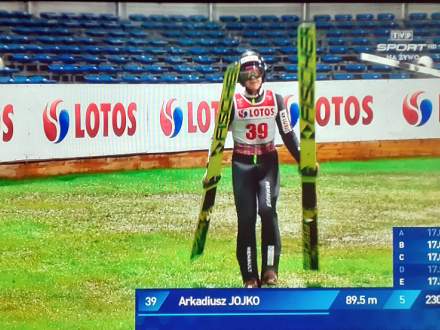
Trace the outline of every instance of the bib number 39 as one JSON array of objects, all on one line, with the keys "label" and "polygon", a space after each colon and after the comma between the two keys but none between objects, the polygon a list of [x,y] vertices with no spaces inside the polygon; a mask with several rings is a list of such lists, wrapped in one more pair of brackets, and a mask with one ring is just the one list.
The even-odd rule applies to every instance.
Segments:
[{"label": "bib number 39", "polygon": [[255,124],[248,124],[246,127],[247,130],[246,134],[246,138],[250,140],[253,140],[257,138],[261,139],[265,139],[268,135],[268,127],[267,123],[261,123],[257,125]]}]

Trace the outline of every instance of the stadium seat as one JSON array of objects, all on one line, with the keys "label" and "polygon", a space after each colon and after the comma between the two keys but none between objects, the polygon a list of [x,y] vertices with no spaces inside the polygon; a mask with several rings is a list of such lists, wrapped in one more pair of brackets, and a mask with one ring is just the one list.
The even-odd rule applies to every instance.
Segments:
[{"label": "stadium seat", "polygon": [[316,71],[321,73],[324,72],[329,72],[333,70],[333,66],[326,64],[318,63],[316,67]]},{"label": "stadium seat", "polygon": [[330,80],[330,76],[328,74],[322,73],[318,73],[316,76],[316,80]]},{"label": "stadium seat", "polygon": [[206,80],[211,83],[219,83],[223,82],[223,74],[210,74],[205,76]]},{"label": "stadium seat", "polygon": [[287,65],[283,65],[284,71],[287,72],[297,72],[298,70],[298,65],[296,64],[285,64]]},{"label": "stadium seat", "polygon": [[156,77],[152,75],[148,74],[144,74],[139,77],[141,83],[158,83],[159,81],[160,80]]},{"label": "stadium seat", "polygon": [[417,12],[415,13],[410,13],[408,16],[409,19],[412,20],[426,20],[428,18],[428,14],[426,13]]},{"label": "stadium seat", "polygon": [[279,79],[283,81],[297,81],[298,77],[297,79],[297,74],[289,73],[284,73],[280,75],[279,74]]},{"label": "stadium seat", "polygon": [[369,70],[375,72],[388,72],[392,71],[392,67],[391,67],[387,65],[377,64],[373,64],[369,66]]},{"label": "stadium seat", "polygon": [[130,74],[125,74],[121,76],[121,78],[122,82],[129,83],[140,83],[141,81],[141,80],[138,76]]},{"label": "stadium seat", "polygon": [[46,77],[39,75],[31,75],[33,76],[28,76],[28,83],[35,84],[52,84],[57,82],[55,80],[47,79]]},{"label": "stadium seat", "polygon": [[298,56],[296,55],[290,55],[286,57],[287,62],[292,63],[298,63]]},{"label": "stadium seat", "polygon": [[353,75],[349,73],[333,73],[333,79],[336,80],[349,80],[353,79]]},{"label": "stadium seat", "polygon": [[285,22],[299,22],[300,18],[299,16],[295,15],[282,15],[281,18],[282,21]]},{"label": "stadium seat", "polygon": [[357,21],[372,21],[374,19],[374,15],[370,13],[359,13],[361,14],[356,14],[356,16],[355,16]]},{"label": "stadium seat", "polygon": [[219,20],[224,23],[236,22],[238,21],[238,17],[230,15],[221,15],[223,16],[219,16]]},{"label": "stadium seat", "polygon": [[100,75],[85,75],[84,77],[84,81],[88,83],[118,83],[122,81],[119,78],[108,75],[102,74]]},{"label": "stadium seat", "polygon": [[363,73],[362,75],[361,73],[361,78],[364,79],[370,80],[373,79],[383,79],[383,78],[382,74],[378,73]]},{"label": "stadium seat", "polygon": [[328,54],[321,56],[321,61],[325,63],[338,63],[343,61],[343,58],[339,55]]},{"label": "stadium seat", "polygon": [[211,56],[197,56],[193,58],[192,61],[199,64],[212,64],[217,62],[218,60],[215,58]]},{"label": "stadium seat", "polygon": [[133,73],[142,73],[146,70],[140,65],[135,64],[131,63],[128,63],[130,64],[125,64],[122,68],[122,69],[124,72]]},{"label": "stadium seat", "polygon": [[9,84],[11,81],[11,77],[9,76],[0,76],[0,84]]},{"label": "stadium seat", "polygon": [[362,64],[346,64],[344,67],[345,70],[349,72],[361,72],[366,71],[367,68],[366,65]]},{"label": "stadium seat", "polygon": [[393,21],[395,19],[395,15],[391,13],[381,13],[377,14],[377,20],[380,21]]},{"label": "stadium seat", "polygon": [[213,67],[209,65],[198,65],[194,67],[195,71],[200,73],[205,74],[215,73],[217,70]]},{"label": "stadium seat", "polygon": [[329,15],[315,15],[314,14],[313,19],[315,22],[322,21],[329,21],[331,20],[331,16]]},{"label": "stadium seat", "polygon": [[410,78],[410,74],[405,72],[401,72],[397,73],[390,73],[389,76],[390,79],[408,79]]}]

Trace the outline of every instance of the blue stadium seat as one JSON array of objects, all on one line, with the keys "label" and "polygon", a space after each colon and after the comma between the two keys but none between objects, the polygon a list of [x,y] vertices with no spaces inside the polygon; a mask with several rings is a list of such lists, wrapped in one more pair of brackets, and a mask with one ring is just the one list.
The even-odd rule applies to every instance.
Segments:
[{"label": "blue stadium seat", "polygon": [[212,64],[217,62],[218,60],[215,58],[211,56],[197,56],[192,59],[193,61],[194,62],[200,64]]},{"label": "blue stadium seat", "polygon": [[105,64],[99,64],[97,67],[99,72],[104,73],[112,73],[114,74],[120,71],[120,68],[117,66],[109,64],[103,63]]},{"label": "blue stadium seat", "polygon": [[325,63],[338,63],[343,61],[343,58],[339,55],[328,54],[321,56],[321,61]]},{"label": "blue stadium seat", "polygon": [[56,74],[74,74],[79,73],[79,66],[70,64],[51,64],[49,65],[48,66],[48,71],[53,73]]},{"label": "blue stadium seat", "polygon": [[256,50],[262,55],[266,58],[267,55],[272,55],[276,53],[276,49],[272,47],[260,47]]},{"label": "blue stadium seat", "polygon": [[350,14],[337,14],[335,15],[334,16],[334,20],[339,22],[344,21],[351,21],[352,19],[352,15]]},{"label": "blue stadium seat", "polygon": [[121,77],[122,82],[129,83],[140,83],[141,81],[141,80],[138,76],[130,74],[123,74]]},{"label": "blue stadium seat", "polygon": [[375,72],[388,72],[392,71],[393,68],[387,65],[377,64],[373,64],[369,66],[369,70]]},{"label": "blue stadium seat", "polygon": [[321,73],[322,72],[329,72],[333,70],[333,66],[326,64],[318,63],[316,67],[316,71]]},{"label": "blue stadium seat", "polygon": [[343,38],[328,37],[327,40],[328,45],[337,46],[342,46],[347,44],[347,40]]},{"label": "blue stadium seat", "polygon": [[147,65],[144,67],[147,72],[154,74],[159,74],[163,73],[167,71],[165,68],[159,65],[151,64],[153,65]]},{"label": "blue stadium seat", "polygon": [[173,56],[168,56],[164,58],[164,62],[171,65],[181,64],[186,62],[186,61],[183,57],[176,55],[171,55]]},{"label": "blue stadium seat", "polygon": [[28,76],[28,83],[35,84],[52,84],[57,82],[55,80],[47,79],[46,77],[39,75],[31,75],[33,76]]},{"label": "blue stadium seat", "polygon": [[152,64],[156,62],[156,60],[154,57],[147,55],[136,55],[131,57],[132,60],[143,64]]},{"label": "blue stadium seat", "polygon": [[49,54],[34,54],[32,57],[32,62],[42,63],[46,63],[45,64],[53,62],[55,57],[51,57],[53,56]]},{"label": "blue stadium seat", "polygon": [[141,83],[158,83],[159,81],[159,80],[156,76],[149,74],[144,74],[139,77]]},{"label": "blue stadium seat", "polygon": [[389,76],[390,79],[408,79],[410,78],[410,74],[405,72],[400,72],[396,73],[390,73]]},{"label": "blue stadium seat", "polygon": [[130,64],[125,64],[122,68],[124,72],[133,73],[142,73],[146,70],[143,67],[143,66],[132,63],[128,63]]},{"label": "blue stadium seat", "polygon": [[146,16],[143,14],[131,14],[127,17],[131,20],[137,22],[141,22],[147,20],[147,16]]},{"label": "blue stadium seat", "polygon": [[129,62],[131,60],[127,57],[118,55],[109,55],[108,57],[107,55],[107,60],[111,63],[120,64],[124,64]]},{"label": "blue stadium seat", "polygon": [[374,51],[374,48],[369,46],[361,46],[356,45],[351,47],[351,49],[356,53],[369,53]]},{"label": "blue stadium seat", "polygon": [[158,79],[160,83],[179,83],[183,82],[182,78],[180,76],[172,74],[165,74],[160,76],[159,75]]},{"label": "blue stadium seat", "polygon": [[370,80],[375,79],[383,79],[383,78],[382,74],[378,73],[363,73],[362,75],[361,73],[361,78],[364,79]]},{"label": "blue stadium seat", "polygon": [[321,21],[319,20],[315,22],[315,24],[317,29],[330,29],[334,28],[334,24],[329,21]]},{"label": "blue stadium seat", "polygon": [[372,41],[368,38],[359,37],[355,37],[350,40],[350,43],[353,45],[369,45]]},{"label": "blue stadium seat", "polygon": [[244,29],[244,24],[240,22],[228,22],[227,24],[226,22],[225,28],[226,30],[235,31],[240,31]]},{"label": "blue stadium seat", "polygon": [[31,56],[32,55],[19,53],[17,54],[12,54],[10,58],[10,61],[19,63],[24,64],[30,63],[32,61]]},{"label": "blue stadium seat", "polygon": [[11,77],[9,76],[0,76],[0,84],[9,84],[11,81]]},{"label": "blue stadium seat", "polygon": [[174,70],[174,71],[180,74],[187,74],[194,73],[195,69],[192,67],[188,65],[177,65],[173,68]]},{"label": "blue stadium seat", "polygon": [[346,54],[348,52],[348,48],[344,46],[329,46],[328,49],[329,53],[334,54]]},{"label": "blue stadium seat", "polygon": [[395,19],[395,15],[391,13],[381,13],[377,14],[377,20],[380,21],[391,21]]},{"label": "blue stadium seat", "polygon": [[205,55],[209,54],[209,50],[207,48],[201,47],[192,47],[188,49],[187,48],[187,52],[192,55],[198,56]]},{"label": "blue stadium seat", "polygon": [[230,15],[221,15],[223,16],[219,16],[219,20],[224,23],[236,22],[238,21],[238,17]]},{"label": "blue stadium seat", "polygon": [[329,15],[315,15],[314,14],[313,19],[315,22],[322,21],[329,21],[331,20],[331,16]]},{"label": "blue stadium seat", "polygon": [[228,37],[221,40],[221,44],[226,47],[235,47],[239,45],[240,43],[241,42],[237,39],[232,38]]},{"label": "blue stadium seat", "polygon": [[333,73],[333,79],[336,80],[349,80],[353,79],[353,75],[348,73]]},{"label": "blue stadium seat", "polygon": [[99,74],[97,75],[85,75],[84,78],[85,82],[90,83],[118,83],[122,81],[119,78],[111,76],[112,75]]},{"label": "blue stadium seat", "polygon": [[345,66],[344,64],[344,69],[349,72],[361,72],[366,71],[367,67],[366,65],[362,64],[346,64]]},{"label": "blue stadium seat", "polygon": [[29,84],[29,78],[26,76],[16,75],[18,76],[13,76],[9,81],[10,84]]},{"label": "blue stadium seat", "polygon": [[279,22],[280,20],[278,16],[274,15],[261,15],[260,17],[260,21],[263,22]]},{"label": "blue stadium seat", "polygon": [[272,42],[274,46],[283,47],[288,46],[293,42],[287,38],[289,37],[284,37],[282,38],[276,38],[272,39]]},{"label": "blue stadium seat", "polygon": [[434,20],[438,20],[436,21],[440,20],[440,12],[435,12],[431,13],[431,19]]},{"label": "blue stadium seat", "polygon": [[297,79],[298,81],[297,74],[291,73],[281,73],[283,74],[279,75],[279,79],[283,81],[297,81]]},{"label": "blue stadium seat", "polygon": [[300,18],[299,16],[295,15],[282,15],[281,18],[282,21],[285,22],[299,22]]},{"label": "blue stadium seat", "polygon": [[283,64],[284,71],[287,72],[297,72],[298,70],[298,65],[296,64],[285,64],[284,66]]},{"label": "blue stadium seat", "polygon": [[409,19],[412,20],[426,20],[428,18],[428,14],[426,13],[416,12],[414,13],[410,13],[408,16]]},{"label": "blue stadium seat", "polygon": [[254,23],[259,21],[258,17],[255,15],[241,15],[240,18],[240,22],[247,23]]},{"label": "blue stadium seat", "polygon": [[283,47],[279,48],[279,51],[283,54],[288,54],[286,55],[292,54],[296,54],[297,52],[297,47],[289,46],[285,46],[287,47]]},{"label": "blue stadium seat", "polygon": [[201,38],[198,43],[200,46],[207,47],[214,47],[218,44],[218,40],[210,38]]},{"label": "blue stadium seat", "polygon": [[223,74],[221,73],[217,73],[215,74],[210,74],[205,76],[206,80],[211,83],[219,83],[223,82]]},{"label": "blue stadium seat", "polygon": [[215,73],[217,70],[213,67],[209,65],[198,65],[194,67],[195,71],[200,73],[205,74]]},{"label": "blue stadium seat", "polygon": [[330,76],[328,74],[322,73],[318,73],[316,76],[316,80],[330,80]]},{"label": "blue stadium seat", "polygon": [[298,56],[296,55],[290,55],[286,57],[287,62],[292,63],[298,63]]},{"label": "blue stadium seat", "polygon": [[355,16],[357,21],[372,21],[374,19],[374,15],[370,13],[358,13],[360,14],[356,14],[356,16]]},{"label": "blue stadium seat", "polygon": [[182,79],[182,82],[191,83],[200,83],[204,81],[204,80],[200,75],[194,74],[183,74],[179,77]]}]

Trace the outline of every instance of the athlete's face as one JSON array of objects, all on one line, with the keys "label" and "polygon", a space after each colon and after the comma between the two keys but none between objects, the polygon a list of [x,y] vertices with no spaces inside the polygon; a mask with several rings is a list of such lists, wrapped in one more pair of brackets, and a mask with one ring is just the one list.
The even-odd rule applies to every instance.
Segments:
[{"label": "athlete's face", "polygon": [[255,66],[248,66],[250,67],[243,68],[240,72],[240,81],[244,81],[244,84],[249,94],[257,94],[260,88],[261,88],[262,82],[263,71],[259,67]]},{"label": "athlete's face", "polygon": [[245,82],[245,86],[248,92],[252,95],[257,94],[262,84],[262,78],[261,76],[259,77],[252,77]]}]

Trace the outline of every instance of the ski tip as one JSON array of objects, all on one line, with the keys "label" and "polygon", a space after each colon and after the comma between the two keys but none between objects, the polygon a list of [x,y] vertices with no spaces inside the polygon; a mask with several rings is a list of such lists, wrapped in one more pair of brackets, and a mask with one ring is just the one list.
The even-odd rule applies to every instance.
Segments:
[{"label": "ski tip", "polygon": [[197,259],[201,256],[201,253],[196,252],[192,252],[190,258],[190,260],[191,262],[196,260]]}]

